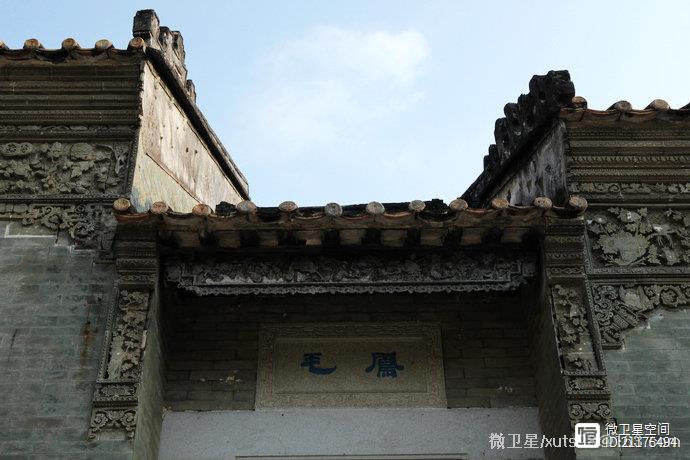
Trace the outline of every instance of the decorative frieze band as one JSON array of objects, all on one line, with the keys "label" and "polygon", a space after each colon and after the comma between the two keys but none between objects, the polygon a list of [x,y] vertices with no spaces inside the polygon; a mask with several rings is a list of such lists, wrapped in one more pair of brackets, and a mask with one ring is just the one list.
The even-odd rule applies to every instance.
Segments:
[{"label": "decorative frieze band", "polygon": [[23,226],[39,225],[50,230],[65,230],[72,240],[83,246],[94,247],[100,247],[108,235],[112,233],[115,223],[104,205],[96,203],[72,204],[26,203],[6,203],[0,202],[0,219],[20,221]]},{"label": "decorative frieze band", "polygon": [[439,252],[421,252],[415,254],[400,256],[353,255],[327,256],[284,256],[269,258],[261,258],[250,256],[235,258],[231,261],[207,261],[200,263],[181,261],[170,261],[166,266],[166,279],[180,288],[199,295],[277,294],[360,293],[496,291],[514,290],[534,276],[535,258],[533,254],[521,253],[496,255],[490,253],[474,254]]},{"label": "decorative frieze band", "polygon": [[127,168],[131,147],[129,142],[18,142],[0,142],[0,193],[3,199],[12,198],[23,198],[87,196],[92,199],[99,196],[116,196],[123,193],[126,184]]}]

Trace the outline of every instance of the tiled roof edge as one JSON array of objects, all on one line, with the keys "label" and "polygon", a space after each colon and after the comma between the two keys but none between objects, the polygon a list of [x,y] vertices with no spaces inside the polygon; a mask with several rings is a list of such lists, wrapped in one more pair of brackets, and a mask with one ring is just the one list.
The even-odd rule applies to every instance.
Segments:
[{"label": "tiled roof edge", "polygon": [[168,216],[180,219],[200,217],[208,217],[224,219],[240,218],[266,223],[295,219],[311,220],[323,218],[354,219],[369,218],[402,219],[412,216],[422,217],[426,222],[443,222],[463,212],[478,218],[484,215],[500,213],[514,216],[530,214],[536,212],[566,218],[573,218],[583,215],[588,206],[586,200],[578,196],[570,196],[563,206],[554,206],[551,200],[545,197],[537,197],[531,205],[525,206],[511,205],[503,198],[496,198],[491,201],[489,208],[471,208],[465,200],[458,198],[447,204],[437,199],[426,201],[417,200],[401,203],[382,203],[373,201],[365,205],[341,205],[337,203],[329,203],[322,207],[311,207],[301,208],[293,201],[286,201],[275,207],[257,207],[253,202],[246,200],[236,204],[221,202],[214,210],[206,204],[198,204],[189,212],[178,212],[172,209],[164,202],[153,203],[148,211],[137,212],[128,199],[120,198],[113,203],[113,208],[116,218],[123,222],[137,221],[154,216]]}]

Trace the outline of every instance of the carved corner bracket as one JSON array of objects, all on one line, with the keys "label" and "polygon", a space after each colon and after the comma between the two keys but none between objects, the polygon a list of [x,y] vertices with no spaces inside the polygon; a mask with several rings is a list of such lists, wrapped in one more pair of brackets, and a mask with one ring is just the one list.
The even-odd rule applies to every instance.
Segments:
[{"label": "carved corner bracket", "polygon": [[647,315],[657,309],[662,308],[671,310],[690,305],[690,285],[687,281],[690,276],[690,210],[681,208],[611,207],[593,211],[587,221],[589,249],[588,268],[589,277],[598,280],[591,285],[594,312],[601,336],[603,348],[613,349],[622,347],[622,333],[637,326],[647,319]]},{"label": "carved corner bracket", "polygon": [[584,262],[585,256],[585,229],[583,223],[567,225],[556,225],[548,226],[544,244],[544,263],[551,310],[554,320],[554,327],[569,420],[572,427],[576,423],[589,421],[604,422],[612,418],[610,395],[596,317],[589,294]]},{"label": "carved corner bracket", "polygon": [[593,286],[594,310],[601,334],[603,349],[616,349],[622,347],[623,340],[622,333],[637,326],[646,320],[648,314],[659,308],[673,310],[684,307],[690,306],[690,283],[684,282],[661,282],[652,284],[646,283],[634,283],[627,282],[599,284]]},{"label": "carved corner bracket", "polygon": [[104,432],[121,432],[129,439],[134,439],[137,421],[138,391],[142,370],[142,358],[145,347],[147,322],[152,298],[157,285],[158,266],[155,233],[141,233],[137,235],[126,235],[127,239],[118,239],[115,243],[116,267],[118,276],[117,295],[107,323],[101,356],[101,363],[92,402],[93,407],[88,437],[95,440]]}]

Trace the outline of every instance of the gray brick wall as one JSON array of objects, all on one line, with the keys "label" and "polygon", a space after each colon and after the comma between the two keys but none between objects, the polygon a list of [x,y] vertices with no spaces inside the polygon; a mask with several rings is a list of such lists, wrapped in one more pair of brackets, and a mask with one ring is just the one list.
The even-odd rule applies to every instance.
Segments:
[{"label": "gray brick wall", "polygon": [[690,458],[690,311],[685,309],[677,311],[660,311],[653,314],[645,325],[624,333],[624,348],[620,350],[606,350],[605,357],[612,394],[614,415],[619,423],[648,423],[669,422],[671,434],[681,439],[681,449],[622,449],[623,458],[637,459],[662,458]]},{"label": "gray brick wall", "polygon": [[530,360],[526,324],[519,295],[405,295],[318,296],[211,298],[177,298],[169,292],[164,304],[164,315],[169,333],[166,394],[168,408],[179,410],[253,409],[255,392],[259,324],[263,322],[433,321],[441,323],[447,396],[450,407],[486,407],[535,406],[533,370]]},{"label": "gray brick wall", "polygon": [[[534,363],[538,370],[535,374],[535,385],[540,415],[540,425],[543,435],[556,438],[570,431],[570,421],[567,414],[567,405],[563,380],[560,370],[559,358],[556,340],[554,320],[545,280],[542,280],[542,286],[534,290],[539,292],[540,301],[528,309],[528,318]],[[556,458],[567,459],[574,458],[574,451],[570,449],[565,449],[545,447],[545,455],[549,458]],[[537,297],[532,293],[524,292],[525,303],[531,298]]]},{"label": "gray brick wall", "polygon": [[164,374],[163,341],[160,319],[160,306],[157,291],[152,297],[147,328],[146,343],[142,362],[143,370],[138,390],[139,405],[137,411],[137,425],[134,446],[135,458],[153,459],[157,457],[160,440],[161,427],[163,416],[164,390],[163,382],[165,378]]},{"label": "gray brick wall", "polygon": [[112,266],[96,263],[94,251],[78,250],[62,242],[63,237],[35,228],[24,228],[17,222],[0,222],[0,369],[0,455],[14,458],[129,458],[132,447],[126,442],[108,441],[97,444],[87,441],[86,435],[90,419],[92,393],[97,371],[106,313],[114,291],[114,272]]}]

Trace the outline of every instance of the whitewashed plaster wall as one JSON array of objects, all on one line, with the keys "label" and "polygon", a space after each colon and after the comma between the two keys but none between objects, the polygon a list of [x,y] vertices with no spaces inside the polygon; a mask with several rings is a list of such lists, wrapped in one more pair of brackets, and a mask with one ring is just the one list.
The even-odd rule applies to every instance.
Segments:
[{"label": "whitewashed plaster wall", "polygon": [[278,410],[185,412],[167,412],[164,417],[159,458],[164,460],[187,459],[261,459],[267,457],[286,459],[316,459],[333,456],[365,456],[360,458],[398,458],[461,459],[486,459],[509,458],[515,459],[544,458],[542,449],[490,449],[489,437],[492,432],[503,433],[509,441],[508,433],[521,433],[523,441],[525,433],[540,433],[537,408],[522,408],[408,409],[300,409]]}]

